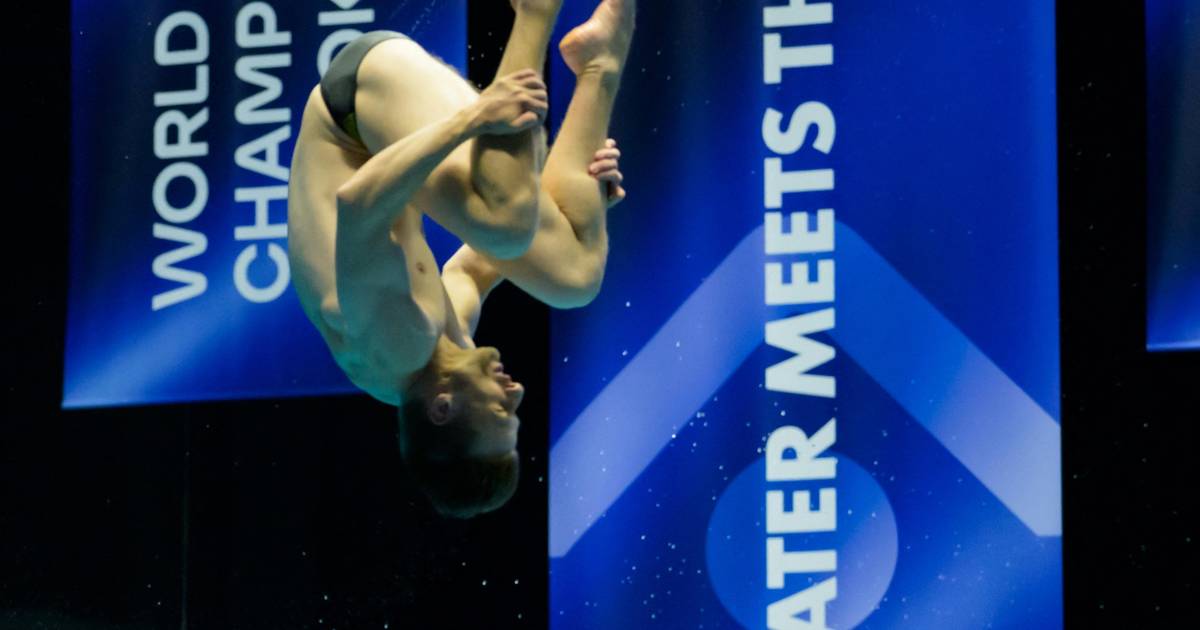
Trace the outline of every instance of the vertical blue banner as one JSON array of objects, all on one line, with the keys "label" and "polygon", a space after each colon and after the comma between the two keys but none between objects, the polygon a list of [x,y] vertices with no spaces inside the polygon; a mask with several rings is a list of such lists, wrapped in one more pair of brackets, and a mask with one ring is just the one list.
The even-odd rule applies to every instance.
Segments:
[{"label": "vertical blue banner", "polygon": [[[555,628],[1056,628],[1062,626],[1054,4],[1029,0],[1000,3],[923,0],[913,3],[694,3],[641,2],[634,50],[622,84],[612,134],[620,143],[629,199],[610,211],[611,253],[604,289],[592,306],[553,315],[550,483],[551,618]],[[573,77],[560,62],[551,78],[555,111],[565,112]],[[562,32],[584,20],[595,3],[568,4],[561,19]]]},{"label": "vertical blue banner", "polygon": [[1200,349],[1200,0],[1146,0],[1148,150],[1147,345],[1150,350],[1175,350]]},{"label": "vertical blue banner", "polygon": [[[195,0],[72,1],[72,125],[71,256],[63,406],[74,407],[316,394],[357,391],[336,366],[291,289],[286,255],[288,170],[304,105],[335,52],[362,32],[387,28],[408,34],[434,54],[466,71],[466,0],[391,3],[374,0],[303,0],[212,3]],[[442,231],[430,234],[435,253],[447,257],[454,241]]]}]

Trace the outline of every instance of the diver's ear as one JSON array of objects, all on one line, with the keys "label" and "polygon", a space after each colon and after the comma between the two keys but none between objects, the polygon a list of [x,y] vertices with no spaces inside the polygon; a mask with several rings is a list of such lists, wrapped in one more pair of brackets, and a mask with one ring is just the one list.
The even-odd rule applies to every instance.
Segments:
[{"label": "diver's ear", "polygon": [[452,396],[448,393],[439,393],[431,402],[429,406],[429,415],[432,421],[436,425],[441,426],[449,423],[451,418]]}]

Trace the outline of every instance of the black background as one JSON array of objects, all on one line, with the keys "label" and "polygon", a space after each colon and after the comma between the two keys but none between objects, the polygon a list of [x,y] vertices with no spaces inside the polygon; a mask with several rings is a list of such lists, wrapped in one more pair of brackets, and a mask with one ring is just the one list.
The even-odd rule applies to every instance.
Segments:
[{"label": "black background", "polygon": [[[66,2],[10,7],[3,47],[4,141],[3,267],[3,416],[0,420],[0,628],[76,629],[194,628],[541,628],[547,624],[546,498],[548,313],[544,307],[506,286],[489,299],[477,339],[505,350],[505,364],[529,389],[523,411],[521,489],[506,509],[465,523],[435,519],[400,471],[393,411],[362,396],[71,411],[59,410],[67,269],[70,32]],[[1140,2],[1103,5],[1075,0],[1059,3],[1059,105],[1066,611],[1068,628],[1175,627],[1191,617],[1197,592],[1196,429],[1200,399],[1200,353],[1149,354],[1144,351],[1145,172],[1144,33]],[[470,2],[470,78],[484,84],[493,75],[512,19],[507,1]]]}]

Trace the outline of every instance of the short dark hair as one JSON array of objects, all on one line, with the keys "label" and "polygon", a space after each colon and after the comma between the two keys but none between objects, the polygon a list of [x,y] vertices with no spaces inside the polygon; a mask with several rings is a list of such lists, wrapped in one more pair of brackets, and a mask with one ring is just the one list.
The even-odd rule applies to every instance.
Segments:
[{"label": "short dark hair", "polygon": [[516,493],[519,477],[519,456],[514,452],[492,458],[469,457],[465,454],[475,436],[465,422],[454,421],[439,426],[430,421],[427,403],[422,396],[407,396],[399,408],[399,440],[401,456],[410,477],[440,515],[451,518],[466,519],[501,508]]}]

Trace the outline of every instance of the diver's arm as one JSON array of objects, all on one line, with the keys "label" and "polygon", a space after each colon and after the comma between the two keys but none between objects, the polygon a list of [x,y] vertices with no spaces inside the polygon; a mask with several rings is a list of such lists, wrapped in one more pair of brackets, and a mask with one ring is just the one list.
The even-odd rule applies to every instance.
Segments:
[{"label": "diver's arm", "polygon": [[367,335],[379,353],[395,357],[399,348],[407,348],[403,335],[413,332],[397,324],[398,314],[412,315],[414,306],[404,252],[392,240],[390,234],[393,224],[403,229],[412,221],[398,220],[437,167],[457,147],[467,140],[486,134],[513,134],[541,122],[541,112],[530,110],[527,95],[508,81],[488,89],[472,104],[391,144],[369,159],[336,191],[337,211],[336,261],[337,290],[340,309],[350,335]]},{"label": "diver's arm", "polygon": [[532,129],[541,124],[546,114],[545,88],[532,70],[499,79],[481,93],[474,102],[439,122],[428,125],[386,147],[367,161],[337,192],[338,201],[352,207],[383,210],[378,212],[366,212],[381,224],[389,225],[422,187],[433,171],[456,147],[470,139],[487,135],[513,135]]},{"label": "diver's arm", "polygon": [[[554,308],[565,309],[582,307],[592,302],[598,293],[603,280],[607,255],[607,230],[598,230],[596,239],[581,238],[581,233],[587,231],[571,223],[567,214],[561,211],[545,188],[540,191],[539,228],[528,250],[517,259],[507,260],[496,259],[476,251],[474,255],[531,296]],[[587,173],[601,185],[606,208],[610,208],[625,199],[627,193],[622,186],[623,176],[619,169],[619,151],[614,140],[608,139],[605,148],[596,151]]]},{"label": "diver's arm", "polygon": [[406,238],[392,240],[392,225],[404,229],[415,222],[400,217],[414,194],[437,165],[456,147],[471,136],[476,127],[470,109],[465,109],[440,122],[432,124],[393,144],[371,158],[337,192],[337,224],[335,258],[337,297],[347,337],[361,341],[357,346],[370,355],[362,357],[370,372],[388,374],[415,370],[425,364],[439,334],[439,328],[425,315],[412,296],[406,253],[400,243],[411,241]]},{"label": "diver's arm", "polygon": [[353,210],[355,222],[364,229],[377,228],[386,232],[433,171],[456,147],[479,133],[479,126],[473,108],[466,108],[437,123],[426,126],[387,147],[369,159],[337,192],[340,221],[342,206]]},{"label": "diver's arm", "polygon": [[491,291],[499,284],[502,278],[499,272],[481,256],[467,245],[463,245],[445,264],[442,271],[442,279],[450,301],[458,320],[469,336],[473,336],[477,327],[482,305]]}]

